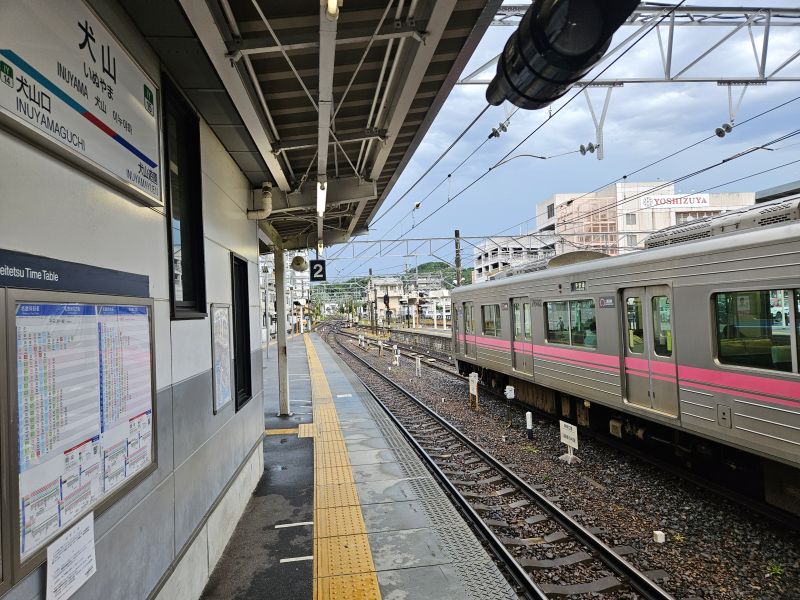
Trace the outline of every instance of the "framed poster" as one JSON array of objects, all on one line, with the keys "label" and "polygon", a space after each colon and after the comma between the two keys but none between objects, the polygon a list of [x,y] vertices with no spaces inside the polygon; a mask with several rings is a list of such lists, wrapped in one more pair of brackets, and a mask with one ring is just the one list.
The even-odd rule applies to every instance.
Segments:
[{"label": "framed poster", "polygon": [[213,411],[216,415],[220,410],[232,401],[232,344],[231,307],[227,304],[211,304],[212,359],[213,399]]},{"label": "framed poster", "polygon": [[8,409],[12,417],[7,423],[4,465],[12,470],[10,495],[15,544],[14,561],[16,581],[44,561],[47,546],[91,511],[102,512],[156,468],[152,300],[147,299],[9,289],[6,293],[6,346],[9,359],[8,388]]}]

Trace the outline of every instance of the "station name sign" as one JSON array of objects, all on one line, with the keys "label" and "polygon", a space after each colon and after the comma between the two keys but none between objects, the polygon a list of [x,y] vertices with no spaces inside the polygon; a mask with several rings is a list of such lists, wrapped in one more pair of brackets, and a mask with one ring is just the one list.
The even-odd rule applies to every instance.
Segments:
[{"label": "station name sign", "polygon": [[159,114],[156,85],[132,59],[110,31],[81,0],[28,0],[24,2],[4,2],[0,19],[0,118],[18,131],[31,135],[63,156],[75,160],[109,181],[132,191],[139,200],[150,205],[162,206],[159,140]]},{"label": "station name sign", "polygon": [[645,209],[668,209],[697,208],[710,206],[710,194],[694,194],[692,195],[653,195],[643,196],[640,200],[640,208]]}]

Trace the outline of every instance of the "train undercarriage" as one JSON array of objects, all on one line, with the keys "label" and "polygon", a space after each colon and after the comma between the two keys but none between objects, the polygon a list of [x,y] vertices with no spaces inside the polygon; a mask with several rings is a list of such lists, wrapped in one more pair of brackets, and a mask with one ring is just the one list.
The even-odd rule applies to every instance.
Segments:
[{"label": "train undercarriage", "polygon": [[476,371],[483,385],[499,395],[508,384],[514,386],[516,402],[533,409],[542,415],[575,423],[585,432],[610,444],[633,451],[643,459],[674,466],[696,478],[721,489],[733,491],[737,496],[769,505],[787,513],[800,517],[800,469],[711,440],[552,389],[463,361],[458,360],[458,369],[463,376]]}]

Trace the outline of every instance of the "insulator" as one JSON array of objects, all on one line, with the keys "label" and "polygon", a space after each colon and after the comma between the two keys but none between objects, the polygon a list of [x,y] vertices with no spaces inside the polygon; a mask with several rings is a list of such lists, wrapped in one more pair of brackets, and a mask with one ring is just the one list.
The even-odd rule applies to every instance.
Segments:
[{"label": "insulator", "polygon": [[486,97],[491,105],[500,105],[505,99],[523,109],[537,109],[545,107],[564,95],[572,85],[584,77],[597,63],[609,47],[613,34],[625,21],[639,4],[638,0],[535,0],[525,14],[517,30],[509,38],[499,58],[495,77],[487,88]]},{"label": "insulator", "polygon": [[715,129],[715,133],[718,137],[723,138],[724,138],[726,134],[725,130],[721,127],[719,127]]}]

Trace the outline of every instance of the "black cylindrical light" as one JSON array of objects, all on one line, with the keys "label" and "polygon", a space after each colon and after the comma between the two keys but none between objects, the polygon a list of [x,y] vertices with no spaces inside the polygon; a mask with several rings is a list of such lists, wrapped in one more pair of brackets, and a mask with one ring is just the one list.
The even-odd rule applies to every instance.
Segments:
[{"label": "black cylindrical light", "polygon": [[609,47],[613,34],[638,5],[638,0],[535,0],[525,14],[516,32],[510,36],[498,61],[496,74],[486,92],[487,101],[494,106],[506,100],[523,109],[537,109],[545,107],[561,97],[597,63]]}]

